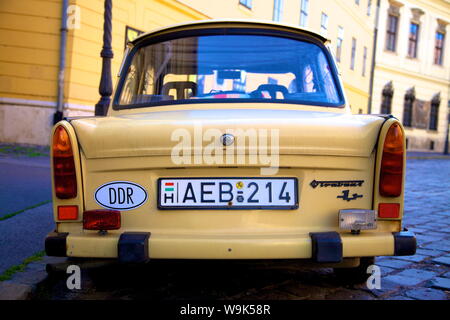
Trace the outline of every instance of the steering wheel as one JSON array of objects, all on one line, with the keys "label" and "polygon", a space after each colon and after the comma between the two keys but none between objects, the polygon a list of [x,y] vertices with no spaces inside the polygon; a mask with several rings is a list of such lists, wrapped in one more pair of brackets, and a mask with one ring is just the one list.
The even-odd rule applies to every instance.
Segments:
[{"label": "steering wheel", "polygon": [[268,92],[270,96],[272,99],[276,99],[276,96],[277,92],[281,92],[283,95],[283,97],[286,97],[288,94],[289,93],[287,88],[284,86],[276,84],[261,84],[255,91],[255,93],[260,93],[262,96],[262,92]]}]

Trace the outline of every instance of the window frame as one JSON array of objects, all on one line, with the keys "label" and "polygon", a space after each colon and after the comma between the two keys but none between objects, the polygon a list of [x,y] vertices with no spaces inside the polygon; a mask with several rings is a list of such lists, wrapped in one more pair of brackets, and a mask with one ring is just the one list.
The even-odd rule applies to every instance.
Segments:
[{"label": "window frame", "polygon": [[[396,52],[397,48],[398,29],[400,17],[397,15],[390,13],[388,13],[388,19],[386,31],[386,41],[385,50],[388,51],[392,52]],[[395,19],[395,30],[391,30],[392,22],[391,24],[391,19]],[[392,49],[390,45],[392,41]]]},{"label": "window frame", "polygon": [[307,27],[308,20],[309,16],[309,0],[301,0],[300,14],[300,18],[299,25],[302,27]]},{"label": "window frame", "polygon": [[321,17],[320,34],[325,37],[326,37],[328,33],[328,28],[329,16],[324,12],[321,13]]},{"label": "window frame", "polygon": [[[420,24],[414,21],[410,21],[410,27],[408,37],[408,52],[407,54],[409,58],[413,58],[414,59],[418,57],[418,48],[419,40],[420,28]],[[417,27],[415,37],[414,39],[413,35],[414,35],[411,31],[411,29],[414,24]],[[413,46],[414,51],[412,55],[411,53],[412,48]],[[411,45],[414,44],[414,46]]]},{"label": "window frame", "polygon": [[[439,66],[443,66],[444,58],[445,39],[446,33],[439,30],[437,30],[435,34],[434,56],[434,64]],[[439,40],[438,42],[438,35],[442,35],[441,47],[438,47]],[[439,51],[439,56],[437,55],[438,53]]]},{"label": "window frame", "polygon": [[406,93],[405,92],[404,99],[403,117],[402,122],[404,127],[412,128],[412,121],[414,105],[415,97],[415,92],[414,88],[410,88]]},{"label": "window frame", "polygon": [[368,49],[365,45],[363,48],[363,60],[362,71],[361,73],[363,77],[366,77],[367,67],[368,50]]},{"label": "window frame", "polygon": [[247,8],[248,9],[252,10],[252,0],[239,0],[239,4]]},{"label": "window frame", "polygon": [[392,112],[392,104],[394,93],[394,89],[391,81],[383,87],[382,93],[382,97],[380,109],[380,114],[391,114]]},{"label": "window frame", "polygon": [[283,18],[284,2],[284,0],[274,0],[273,13],[273,15],[272,20],[276,22],[281,22]]},{"label": "window frame", "polygon": [[350,68],[351,70],[355,70],[356,64],[356,59],[357,43],[357,39],[354,37],[352,37],[351,57],[350,64]]},{"label": "window frame", "polygon": [[342,52],[342,48],[345,35],[344,33],[344,29],[342,26],[338,26],[337,44],[336,47],[336,60],[337,62],[341,62]]},{"label": "window frame", "polygon": [[[113,110],[117,111],[131,109],[161,106],[167,106],[187,104],[229,103],[271,103],[308,105],[320,107],[327,107],[331,108],[344,109],[347,103],[339,76],[339,72],[330,51],[327,48],[324,43],[318,39],[285,30],[237,27],[226,28],[222,27],[214,27],[212,28],[174,31],[167,34],[155,34],[136,43],[126,58],[111,104]],[[207,99],[183,100],[151,102],[136,104],[120,105],[119,101],[122,90],[126,80],[126,74],[132,62],[135,55],[140,48],[150,45],[171,40],[189,37],[213,35],[235,35],[254,35],[271,36],[284,38],[307,42],[317,45],[321,48],[331,70],[331,75],[335,84],[340,101],[337,103],[291,100],[261,101],[261,99],[242,99],[238,98],[228,99]]]},{"label": "window frame", "polygon": [[438,131],[439,110],[440,106],[440,95],[438,94],[431,100],[430,111],[430,115],[428,127],[428,130],[433,131]]}]

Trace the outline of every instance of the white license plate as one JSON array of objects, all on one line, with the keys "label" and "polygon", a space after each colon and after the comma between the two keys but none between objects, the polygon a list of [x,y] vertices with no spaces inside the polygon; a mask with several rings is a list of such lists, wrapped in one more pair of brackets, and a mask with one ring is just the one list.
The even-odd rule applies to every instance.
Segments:
[{"label": "white license plate", "polygon": [[158,208],[161,209],[298,209],[298,183],[297,178],[261,178],[160,178],[158,181]]}]

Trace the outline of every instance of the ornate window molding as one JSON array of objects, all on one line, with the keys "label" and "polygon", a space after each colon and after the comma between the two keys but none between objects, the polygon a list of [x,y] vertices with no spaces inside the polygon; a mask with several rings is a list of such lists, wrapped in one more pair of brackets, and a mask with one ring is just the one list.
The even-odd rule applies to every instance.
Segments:
[{"label": "ornate window molding", "polygon": [[438,125],[439,108],[441,100],[440,93],[441,92],[437,93],[432,97],[431,102],[430,115],[429,130],[432,130],[437,131]]},{"label": "ornate window molding", "polygon": [[411,127],[412,125],[413,106],[415,99],[415,87],[412,87],[406,91],[404,98],[403,122],[404,127]]},{"label": "ornate window molding", "polygon": [[381,113],[382,114],[391,114],[392,110],[392,100],[394,92],[393,84],[390,80],[384,87],[382,91]]}]

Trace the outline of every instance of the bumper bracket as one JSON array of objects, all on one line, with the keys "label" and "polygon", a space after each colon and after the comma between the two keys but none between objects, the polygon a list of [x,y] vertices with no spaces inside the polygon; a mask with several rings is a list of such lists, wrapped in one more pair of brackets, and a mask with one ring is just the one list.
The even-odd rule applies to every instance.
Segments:
[{"label": "bumper bracket", "polygon": [[415,236],[412,232],[405,229],[404,231],[398,232],[393,232],[394,240],[394,256],[406,256],[413,255],[416,253],[416,249],[417,245]]},{"label": "bumper bracket", "polygon": [[50,256],[65,257],[67,256],[66,252],[67,248],[67,239],[68,233],[61,233],[53,232],[49,234],[48,234],[46,238],[45,239],[45,249],[46,255]]},{"label": "bumper bracket", "polygon": [[121,234],[118,244],[118,257],[120,262],[127,263],[143,263],[149,260],[148,247],[148,240],[151,234],[144,232],[126,232]]},{"label": "bumper bracket", "polygon": [[336,232],[321,232],[317,233],[309,233],[312,240],[312,258],[315,262],[326,263],[335,263],[342,262],[342,258],[343,254],[341,236]]}]

